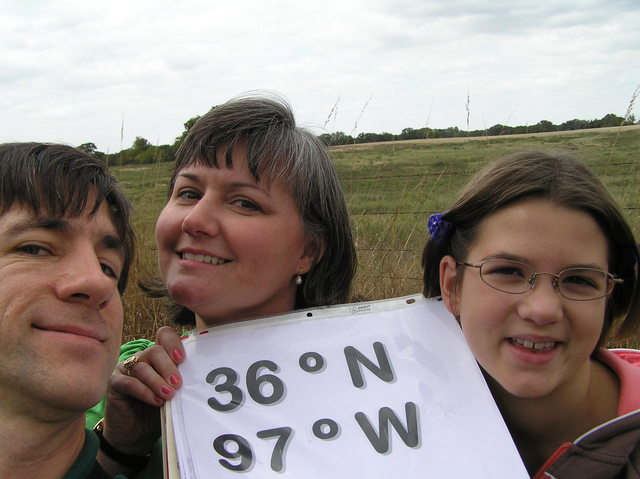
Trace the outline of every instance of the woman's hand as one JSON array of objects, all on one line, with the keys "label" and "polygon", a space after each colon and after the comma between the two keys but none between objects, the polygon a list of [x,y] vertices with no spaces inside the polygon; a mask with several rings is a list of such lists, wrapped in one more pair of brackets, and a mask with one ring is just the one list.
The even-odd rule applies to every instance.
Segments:
[{"label": "woman's hand", "polygon": [[156,345],[136,354],[137,360],[126,360],[118,364],[109,381],[105,407],[104,438],[117,450],[128,455],[143,455],[149,452],[160,436],[161,431],[159,409],[165,401],[174,397],[176,389],[181,386],[182,380],[177,367],[185,358],[185,352],[179,336],[173,328],[167,326],[159,329],[156,336]]}]

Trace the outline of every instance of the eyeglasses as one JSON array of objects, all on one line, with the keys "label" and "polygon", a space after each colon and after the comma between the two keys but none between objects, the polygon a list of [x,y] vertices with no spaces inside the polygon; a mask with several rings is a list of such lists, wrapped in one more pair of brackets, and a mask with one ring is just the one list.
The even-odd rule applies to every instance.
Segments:
[{"label": "eyeglasses", "polygon": [[530,265],[516,261],[505,259],[491,259],[478,264],[473,264],[457,260],[458,265],[469,267],[478,268],[482,281],[489,286],[504,293],[515,294],[524,294],[535,286],[538,276],[543,275],[548,275],[552,277],[552,284],[555,290],[563,297],[570,300],[581,301],[595,300],[606,296],[612,291],[615,285],[624,281],[603,270],[592,268],[571,268],[564,270],[557,274],[545,272],[535,272]]}]

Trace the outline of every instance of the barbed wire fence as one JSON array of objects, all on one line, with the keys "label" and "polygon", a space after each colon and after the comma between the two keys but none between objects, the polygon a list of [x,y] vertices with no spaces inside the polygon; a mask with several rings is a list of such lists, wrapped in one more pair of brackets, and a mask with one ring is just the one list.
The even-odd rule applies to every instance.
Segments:
[{"label": "barbed wire fence", "polygon": [[[384,182],[389,180],[410,179],[415,183],[419,177],[425,180],[436,177],[455,176],[470,177],[473,172],[460,170],[459,171],[437,172],[426,172],[418,175],[412,174],[372,175],[353,177],[341,177],[343,185],[366,181]],[[427,239],[426,221],[431,214],[442,212],[425,209],[400,209],[391,211],[377,210],[351,211],[352,221],[357,222],[357,218],[374,217],[414,217],[421,220],[425,224],[423,240]],[[405,247],[399,248],[384,246],[355,246],[359,258],[366,256],[370,258],[376,256],[380,257],[392,255],[399,257],[412,257],[415,263],[420,260],[422,253],[422,247],[416,248]],[[421,283],[422,277],[417,275],[395,274],[388,271],[379,271],[375,268],[365,268],[364,272],[359,272],[359,279],[370,282],[388,281]],[[595,170],[613,167],[638,167],[638,163],[630,161],[612,162],[593,163],[589,166]],[[640,223],[640,208],[638,201],[640,189],[633,199],[635,205],[621,204],[621,209],[630,217],[637,217]],[[379,299],[374,295],[373,299]],[[370,298],[364,297],[365,300]]]}]

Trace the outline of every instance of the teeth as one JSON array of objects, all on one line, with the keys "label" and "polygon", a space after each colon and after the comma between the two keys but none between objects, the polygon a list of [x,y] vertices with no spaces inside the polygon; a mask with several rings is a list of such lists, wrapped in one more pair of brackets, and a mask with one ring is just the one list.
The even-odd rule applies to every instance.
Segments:
[{"label": "teeth", "polygon": [[529,340],[525,340],[517,338],[513,338],[513,341],[517,344],[522,346],[525,348],[535,350],[551,349],[555,343],[554,341],[546,342],[534,342]]},{"label": "teeth", "polygon": [[229,262],[230,261],[224,259],[206,255],[198,254],[185,253],[181,253],[181,258],[194,261],[201,262],[206,264],[219,265]]}]

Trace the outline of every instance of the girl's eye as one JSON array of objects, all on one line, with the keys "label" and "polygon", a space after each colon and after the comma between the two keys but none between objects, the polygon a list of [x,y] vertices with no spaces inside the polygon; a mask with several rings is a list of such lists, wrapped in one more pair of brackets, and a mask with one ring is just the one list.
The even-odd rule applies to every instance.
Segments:
[{"label": "girl's eye", "polygon": [[566,276],[562,278],[562,283],[568,285],[580,287],[598,288],[598,281],[585,275],[573,274]]},{"label": "girl's eye", "polygon": [[514,267],[504,267],[495,271],[496,274],[499,274],[507,276],[517,276],[522,277],[524,276],[523,272],[519,269]]},{"label": "girl's eye", "polygon": [[498,275],[518,277],[524,277],[524,272],[519,268],[515,266],[511,265],[491,265],[491,267],[487,267],[484,274],[489,275]]},{"label": "girl's eye", "polygon": [[28,255],[39,256],[46,256],[51,254],[51,251],[46,248],[45,247],[33,244],[27,244],[29,245],[24,245],[17,248],[17,251]]}]

